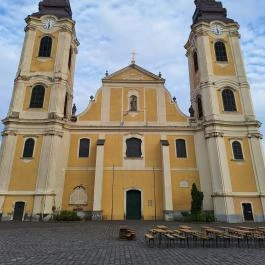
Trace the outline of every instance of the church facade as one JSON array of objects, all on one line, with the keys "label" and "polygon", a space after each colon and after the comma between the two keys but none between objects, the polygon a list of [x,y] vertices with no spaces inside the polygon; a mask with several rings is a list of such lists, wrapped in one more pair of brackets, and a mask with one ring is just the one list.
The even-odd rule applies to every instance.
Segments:
[{"label": "church facade", "polygon": [[7,117],[3,120],[4,127],[0,157],[0,211],[2,220],[35,220],[49,218],[52,214],[62,210],[74,210],[95,220],[121,220],[132,219],[155,220],[173,220],[190,210],[191,198],[190,192],[193,182],[204,194],[203,211],[213,211],[217,220],[228,222],[254,221],[259,222],[265,221],[265,171],[263,151],[261,143],[260,124],[256,119],[240,47],[239,24],[226,16],[227,12],[220,2],[213,0],[197,0],[190,36],[185,46],[189,65],[191,100],[190,117],[183,114],[165,86],[165,80],[137,65],[134,60],[126,67],[103,78],[101,87],[95,97],[91,97],[87,109],[77,116],[73,98],[73,85],[76,55],[79,43],[77,39],[69,0],[43,0],[39,5],[39,11],[26,18],[25,39],[17,74],[14,83],[13,95]]}]

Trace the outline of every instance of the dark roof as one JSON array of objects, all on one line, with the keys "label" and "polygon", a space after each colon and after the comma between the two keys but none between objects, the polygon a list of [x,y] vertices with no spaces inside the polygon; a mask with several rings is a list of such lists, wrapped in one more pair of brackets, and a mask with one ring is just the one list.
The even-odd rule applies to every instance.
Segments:
[{"label": "dark roof", "polygon": [[195,0],[196,9],[194,14],[193,17],[193,25],[200,22],[210,22],[214,20],[219,20],[225,23],[231,23],[235,22],[234,20],[227,18],[227,11],[223,6],[221,2],[213,0]]},{"label": "dark roof", "polygon": [[44,15],[54,15],[59,18],[68,18],[72,19],[72,15],[71,6],[69,0],[44,0],[39,3],[39,12],[33,13],[32,16],[39,17],[40,17]]}]

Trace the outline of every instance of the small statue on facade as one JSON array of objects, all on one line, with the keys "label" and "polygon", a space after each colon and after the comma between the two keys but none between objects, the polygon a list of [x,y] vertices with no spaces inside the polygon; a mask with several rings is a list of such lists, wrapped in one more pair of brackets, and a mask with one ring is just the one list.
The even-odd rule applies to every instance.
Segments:
[{"label": "small statue on facade", "polygon": [[137,111],[137,97],[135,96],[131,96],[130,101],[130,111]]},{"label": "small statue on facade", "polygon": [[75,116],[77,111],[77,108],[75,104],[74,104],[72,108],[72,116]]},{"label": "small statue on facade", "polygon": [[193,117],[195,116],[195,112],[192,105],[191,105],[189,109],[190,117],[194,118]]}]

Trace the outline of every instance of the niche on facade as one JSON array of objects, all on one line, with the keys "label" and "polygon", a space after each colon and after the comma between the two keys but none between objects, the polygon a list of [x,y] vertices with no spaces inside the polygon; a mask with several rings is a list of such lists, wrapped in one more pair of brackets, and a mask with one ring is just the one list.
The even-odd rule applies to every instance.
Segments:
[{"label": "niche on facade", "polygon": [[136,90],[130,90],[128,93],[128,114],[134,117],[135,116],[140,112],[140,101],[139,92]]},{"label": "niche on facade", "polygon": [[70,200],[69,204],[74,205],[86,205],[87,203],[87,194],[85,188],[81,186],[79,186],[75,188],[72,192],[70,196]]}]

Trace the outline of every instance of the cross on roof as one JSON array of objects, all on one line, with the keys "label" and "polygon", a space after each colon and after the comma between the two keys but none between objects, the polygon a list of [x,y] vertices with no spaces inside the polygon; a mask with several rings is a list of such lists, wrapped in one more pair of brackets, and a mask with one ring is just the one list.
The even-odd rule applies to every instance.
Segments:
[{"label": "cross on roof", "polygon": [[136,53],[134,49],[131,54],[132,56],[132,58],[131,63],[134,64],[135,64],[135,58],[137,53]]}]

